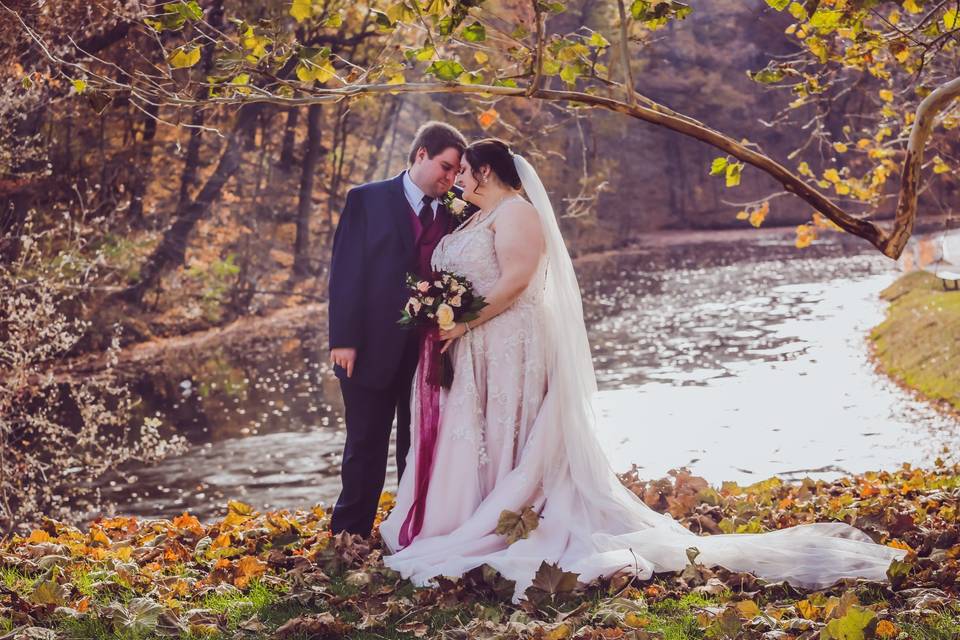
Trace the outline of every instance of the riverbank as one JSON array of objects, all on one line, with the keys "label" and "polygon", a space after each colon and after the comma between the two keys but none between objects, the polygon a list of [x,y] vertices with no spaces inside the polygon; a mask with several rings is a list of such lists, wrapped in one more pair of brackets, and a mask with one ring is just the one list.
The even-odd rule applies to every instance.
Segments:
[{"label": "riverbank", "polygon": [[924,271],[916,271],[904,275],[881,293],[882,298],[889,302],[885,321],[871,331],[870,337],[874,357],[880,369],[899,383],[930,401],[939,408],[955,415],[960,415],[960,291],[944,291],[939,279]]},{"label": "riverbank", "polygon": [[[620,576],[587,586],[576,582],[576,576],[545,566],[519,607],[509,603],[513,585],[491,570],[475,570],[458,580],[441,579],[439,588],[418,588],[383,566],[380,539],[330,535],[328,514],[320,505],[308,511],[257,513],[248,505],[231,501],[226,518],[205,525],[189,514],[169,520],[99,519],[86,532],[52,521],[29,534],[0,544],[0,638],[119,637],[143,640],[166,637],[205,638],[359,638],[642,639],[830,639],[956,638],[960,632],[957,579],[960,553],[957,518],[960,466],[939,465],[925,472],[906,465],[893,472],[868,473],[827,482],[784,483],[775,477],[746,487],[727,482],[719,491],[682,471],[647,483],[634,472],[620,476],[625,485],[657,511],[668,512],[698,534],[765,531],[813,521],[846,521],[868,533],[878,543],[912,550],[903,563],[890,566],[890,582],[842,581],[822,591],[802,591],[784,583],[765,584],[751,575],[691,563],[682,573],[665,573],[643,582]],[[385,493],[378,519],[392,508],[392,497]]]}]

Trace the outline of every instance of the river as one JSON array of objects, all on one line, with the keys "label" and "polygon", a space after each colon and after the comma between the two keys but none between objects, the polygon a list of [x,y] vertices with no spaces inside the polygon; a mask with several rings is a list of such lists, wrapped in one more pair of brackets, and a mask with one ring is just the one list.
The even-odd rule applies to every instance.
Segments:
[{"label": "river", "polygon": [[[636,464],[648,478],[661,477],[670,469],[685,466],[717,485],[726,480],[748,483],[776,475],[786,479],[834,477],[841,474],[895,468],[904,462],[925,465],[957,448],[960,424],[911,396],[874,369],[868,354],[868,331],[883,319],[884,304],[877,295],[899,275],[894,264],[859,238],[830,233],[805,250],[793,248],[793,230],[770,229],[753,232],[665,232],[652,235],[634,249],[577,261],[600,390],[595,401],[599,438],[617,472]],[[189,440],[189,452],[152,466],[128,468],[103,480],[104,497],[125,515],[168,516],[188,511],[205,519],[224,514],[227,499],[241,499],[259,509],[333,504],[339,491],[339,461],[345,435],[338,386],[326,363],[323,326],[290,327],[248,344],[216,346],[130,380],[143,402],[144,414],[158,417]],[[396,470],[389,464],[385,489],[395,490]]]}]

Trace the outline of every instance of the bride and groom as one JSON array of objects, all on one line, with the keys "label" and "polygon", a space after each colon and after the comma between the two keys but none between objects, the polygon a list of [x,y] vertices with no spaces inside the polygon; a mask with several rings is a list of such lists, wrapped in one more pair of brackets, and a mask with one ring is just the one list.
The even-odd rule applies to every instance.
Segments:
[{"label": "bride and groom", "polygon": [[[596,385],[577,279],[547,193],[534,168],[501,140],[485,139],[468,145],[456,128],[432,121],[419,128],[409,153],[409,168],[391,180],[362,185],[349,191],[334,239],[329,298],[330,355],[344,398],[347,434],[341,473],[343,488],[332,515],[332,532],[370,534],[384,481],[390,431],[396,416],[399,487],[394,508],[379,529],[388,552],[383,562],[420,586],[439,576],[458,576],[486,563],[515,583],[514,601],[522,597],[543,561],[578,574],[582,583],[626,570],[645,580],[655,572],[682,570],[688,562],[687,548],[699,549],[698,561],[814,589],[848,576],[882,580],[891,561],[906,552],[872,542],[866,534],[842,522],[814,523],[761,534],[696,535],[670,517],[653,510],[620,483],[595,437],[591,401]],[[422,419],[429,390],[410,391],[418,368],[419,335],[396,324],[407,297],[405,274],[411,270],[426,278],[433,269],[462,274],[488,302],[477,318],[440,334],[456,372],[449,389],[436,389],[440,412],[433,431]],[[538,523],[528,536],[510,543],[496,530],[503,511],[537,513]],[[441,201],[456,181],[476,211],[459,222]]]}]

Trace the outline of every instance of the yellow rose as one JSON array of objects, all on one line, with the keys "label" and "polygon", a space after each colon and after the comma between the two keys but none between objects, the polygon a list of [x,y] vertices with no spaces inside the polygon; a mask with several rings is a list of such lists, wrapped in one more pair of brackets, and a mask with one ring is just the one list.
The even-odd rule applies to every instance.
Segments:
[{"label": "yellow rose", "polygon": [[443,303],[437,307],[437,319],[440,329],[448,331],[455,327],[454,316],[454,310],[450,305]]}]

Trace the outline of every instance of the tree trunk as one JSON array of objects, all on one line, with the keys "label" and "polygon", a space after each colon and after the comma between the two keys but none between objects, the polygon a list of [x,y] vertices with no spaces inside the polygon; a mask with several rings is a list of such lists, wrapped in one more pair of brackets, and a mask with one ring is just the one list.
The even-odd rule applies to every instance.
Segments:
[{"label": "tree trunk", "polygon": [[239,167],[243,147],[250,128],[254,126],[260,113],[264,107],[260,102],[243,106],[239,112],[238,118],[228,138],[226,148],[220,159],[215,171],[205,183],[195,199],[186,206],[178,209],[173,223],[166,231],[159,245],[147,260],[141,271],[140,280],[122,293],[125,300],[132,302],[139,303],[146,291],[155,285],[166,270],[183,263],[189,235],[196,223],[219,197],[224,185]]},{"label": "tree trunk", "polygon": [[293,272],[296,277],[304,277],[310,273],[309,255],[310,245],[309,226],[312,209],[312,197],[317,163],[322,151],[320,123],[321,105],[312,105],[308,108],[307,117],[307,135],[306,148],[302,164],[295,240]]},{"label": "tree trunk", "polygon": [[280,159],[278,164],[282,170],[288,171],[292,168],[294,160],[294,150],[296,129],[298,121],[300,109],[297,107],[291,107],[287,109],[287,115]]},{"label": "tree trunk", "polygon": [[[373,179],[379,166],[378,159],[382,162],[389,162],[389,158],[384,158],[383,151],[384,142],[389,131],[395,128],[396,117],[399,111],[402,101],[402,97],[398,96],[393,96],[386,107],[382,118],[380,118],[374,134],[374,138],[372,146],[373,156],[368,164],[363,180],[364,183],[369,182]],[[391,126],[387,126],[393,123],[395,123]]]},{"label": "tree trunk", "polygon": [[154,147],[154,140],[157,128],[158,104],[148,104],[146,108],[147,112],[143,126],[143,137],[136,148],[135,163],[131,176],[129,218],[132,224],[140,228],[144,227],[143,212],[143,198],[150,180],[152,156]]}]

